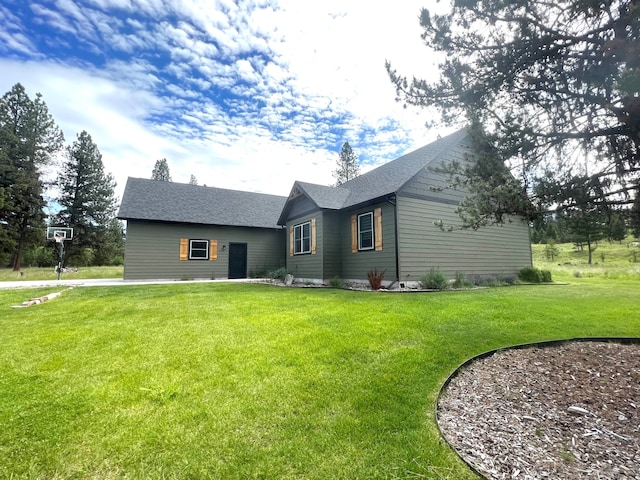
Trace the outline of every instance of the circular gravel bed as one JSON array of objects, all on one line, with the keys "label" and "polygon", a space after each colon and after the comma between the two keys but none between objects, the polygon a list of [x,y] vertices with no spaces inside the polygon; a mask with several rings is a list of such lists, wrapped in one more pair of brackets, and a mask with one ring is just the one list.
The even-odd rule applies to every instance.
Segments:
[{"label": "circular gravel bed", "polygon": [[502,350],[464,365],[444,388],[438,403],[437,420],[442,434],[464,461],[480,474],[492,479],[640,479],[640,344],[598,341],[572,341],[560,343]]}]

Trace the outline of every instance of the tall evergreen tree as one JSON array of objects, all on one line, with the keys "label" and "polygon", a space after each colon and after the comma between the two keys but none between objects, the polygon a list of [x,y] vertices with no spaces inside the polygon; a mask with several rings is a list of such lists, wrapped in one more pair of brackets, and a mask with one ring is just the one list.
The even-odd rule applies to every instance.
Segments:
[{"label": "tall evergreen tree", "polygon": [[359,175],[359,168],[357,155],[353,151],[349,143],[345,142],[343,145],[337,161],[337,168],[334,170],[333,175],[336,180],[336,186],[339,186],[350,180],[351,180]]},{"label": "tall evergreen tree", "polygon": [[42,237],[44,214],[43,183],[41,177],[41,170],[62,147],[64,139],[62,133],[55,123],[39,92],[32,101],[22,85],[18,83],[0,99],[0,187],[3,199],[0,206],[0,221],[6,225],[6,231],[0,239],[0,257],[4,260],[10,259],[10,265],[15,271],[20,270],[23,254],[28,247],[38,242]]},{"label": "tall evergreen tree", "polygon": [[172,181],[167,160],[165,158],[157,160],[152,171],[152,179],[154,180],[171,182]]},{"label": "tall evergreen tree", "polygon": [[66,159],[58,178],[58,183],[61,193],[58,202],[63,208],[58,214],[56,220],[63,225],[74,228],[74,240],[67,245],[67,260],[77,264],[98,263],[104,262],[99,253],[105,246],[107,231],[115,216],[117,199],[114,192],[116,183],[111,173],[105,173],[101,153],[91,137],[86,131],[82,131],[67,151]]}]

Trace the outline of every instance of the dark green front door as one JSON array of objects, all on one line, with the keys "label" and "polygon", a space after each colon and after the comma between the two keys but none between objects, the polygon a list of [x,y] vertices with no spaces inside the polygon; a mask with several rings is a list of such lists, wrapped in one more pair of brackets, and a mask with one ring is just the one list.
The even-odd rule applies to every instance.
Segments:
[{"label": "dark green front door", "polygon": [[228,278],[230,279],[247,278],[247,243],[229,243],[229,269]]}]

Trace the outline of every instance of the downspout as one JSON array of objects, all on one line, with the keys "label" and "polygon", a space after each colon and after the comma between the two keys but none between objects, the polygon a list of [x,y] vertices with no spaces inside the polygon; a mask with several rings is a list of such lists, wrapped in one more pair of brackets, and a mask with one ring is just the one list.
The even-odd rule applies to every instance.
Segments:
[{"label": "downspout", "polygon": [[385,199],[394,207],[394,227],[395,233],[394,237],[395,247],[395,279],[388,288],[391,289],[399,280],[399,253],[398,226],[397,203],[397,198],[395,194],[393,196],[389,196]]}]

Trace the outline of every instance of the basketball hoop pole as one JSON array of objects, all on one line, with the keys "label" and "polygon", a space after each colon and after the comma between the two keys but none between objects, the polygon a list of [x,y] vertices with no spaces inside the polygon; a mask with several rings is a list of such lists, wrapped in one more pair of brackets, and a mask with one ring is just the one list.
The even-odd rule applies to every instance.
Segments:
[{"label": "basketball hoop pole", "polygon": [[60,280],[61,278],[62,269],[64,254],[64,243],[63,238],[56,238],[56,242],[58,243],[58,266],[56,270],[57,270],[57,279]]},{"label": "basketball hoop pole", "polygon": [[58,263],[56,269],[58,281],[60,280],[63,269],[64,255],[64,242],[73,238],[73,228],[61,226],[48,226],[46,230],[46,238],[49,240],[54,240],[58,245]]}]

